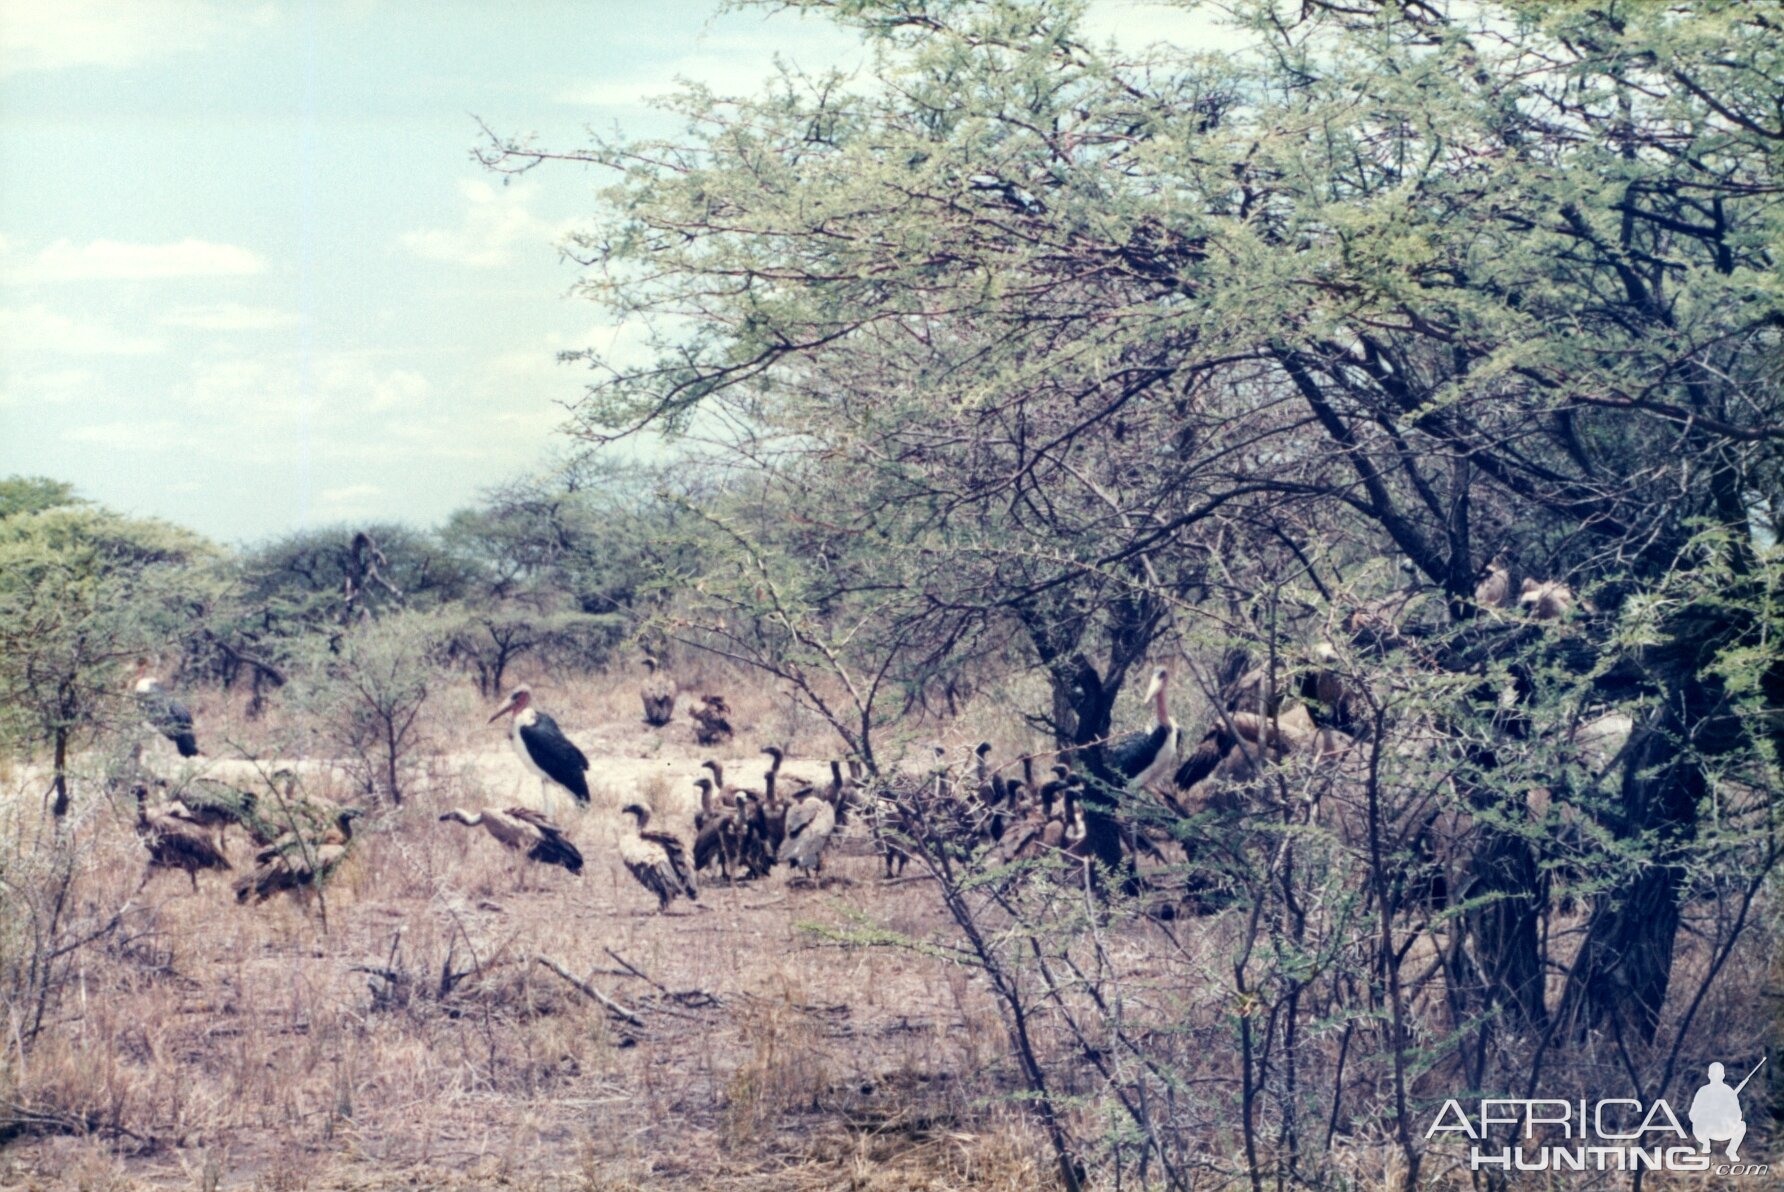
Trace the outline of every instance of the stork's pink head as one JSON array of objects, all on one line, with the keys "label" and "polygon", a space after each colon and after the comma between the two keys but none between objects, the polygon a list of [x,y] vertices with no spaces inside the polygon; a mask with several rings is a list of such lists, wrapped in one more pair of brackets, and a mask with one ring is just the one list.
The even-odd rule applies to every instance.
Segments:
[{"label": "stork's pink head", "polygon": [[490,718],[489,722],[492,723],[504,715],[517,714],[529,705],[531,698],[530,687],[523,685],[516,688],[510,693],[505,702]]}]

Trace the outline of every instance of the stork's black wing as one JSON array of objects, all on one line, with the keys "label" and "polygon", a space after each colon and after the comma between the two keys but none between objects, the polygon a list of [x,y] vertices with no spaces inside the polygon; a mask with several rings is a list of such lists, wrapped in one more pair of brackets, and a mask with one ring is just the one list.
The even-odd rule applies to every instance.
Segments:
[{"label": "stork's black wing", "polygon": [[550,778],[566,788],[579,801],[587,803],[590,797],[585,775],[589,765],[587,758],[563,733],[550,715],[538,713],[534,722],[519,729],[520,738],[534,761]]},{"label": "stork's black wing", "polygon": [[1125,778],[1130,781],[1145,772],[1166,746],[1169,739],[1170,730],[1168,725],[1158,725],[1151,731],[1130,734],[1106,747],[1106,756],[1109,764]]},{"label": "stork's black wing", "polygon": [[139,706],[149,724],[174,743],[182,757],[198,756],[199,751],[193,730],[193,722],[189,709],[163,691],[151,690],[137,694]]}]

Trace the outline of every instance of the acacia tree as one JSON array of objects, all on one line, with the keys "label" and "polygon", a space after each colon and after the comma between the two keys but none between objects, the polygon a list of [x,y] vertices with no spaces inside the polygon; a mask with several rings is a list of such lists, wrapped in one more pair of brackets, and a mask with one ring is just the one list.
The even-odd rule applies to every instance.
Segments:
[{"label": "acacia tree", "polygon": [[[1036,568],[1049,552],[1013,544],[1023,575],[987,573],[998,599],[1032,611],[1038,650],[1072,617],[1071,575],[1160,566],[1213,511],[1253,497],[1319,503],[1327,521],[1348,516],[1446,596],[1457,625],[1473,619],[1472,591],[1488,556],[1511,547],[1542,572],[1591,587],[1608,624],[1708,551],[1744,598],[1706,618],[1682,601],[1630,667],[1608,668],[1600,696],[1641,704],[1616,812],[1618,831],[1659,849],[1603,899],[1566,1010],[1583,1027],[1616,1018],[1649,1035],[1664,996],[1683,869],[1667,859],[1691,840],[1707,767],[1761,750],[1713,661],[1740,653],[1754,671],[1742,687],[1774,717],[1784,704],[1784,663],[1753,660],[1763,585],[1748,522],[1755,507],[1775,508],[1783,421],[1771,358],[1781,319],[1769,243],[1778,218],[1774,94],[1780,66],[1774,5],[1596,10],[1507,4],[1466,10],[1259,3],[1238,6],[1259,44],[1252,58],[1219,62],[1164,47],[1126,57],[1083,40],[1072,3],[802,3],[875,40],[883,86],[875,93],[789,72],[766,97],[731,102],[697,90],[676,101],[691,137],[561,154],[496,143],[487,158],[507,170],[562,156],[623,168],[606,227],[584,240],[587,294],[660,328],[656,364],[608,373],[584,409],[592,436],[648,424],[697,428],[707,411],[812,446],[863,485],[858,517],[903,518],[889,536],[910,545],[920,524],[973,525],[995,539],[1031,523],[1064,544],[1063,499],[1107,516],[1078,522],[1102,552]],[[1504,949],[1529,951],[1529,917],[1493,927]],[[1447,659],[1462,669],[1485,662],[1478,642]]]},{"label": "acacia tree", "polygon": [[600,666],[623,635],[648,618],[661,601],[663,572],[681,570],[672,513],[654,492],[659,477],[644,468],[572,462],[543,475],[518,479],[491,491],[481,505],[455,513],[440,538],[474,576],[461,604],[462,618],[452,644],[453,655],[468,660],[487,696],[502,687],[508,666],[532,653],[554,662],[587,668]]},{"label": "acacia tree", "polygon": [[166,639],[202,583],[199,564],[214,558],[214,549],[193,534],[159,522],[130,519],[73,498],[66,485],[15,479],[0,489],[0,732],[31,747],[46,745],[51,749],[53,812],[65,816],[71,800],[69,778],[71,753],[111,727],[136,717],[123,671],[127,661]]},{"label": "acacia tree", "polygon": [[[1784,310],[1776,284],[1783,7],[1775,3],[1611,6],[1246,3],[1231,6],[1255,48],[1223,59],[1161,45],[1137,54],[1090,44],[1066,1],[798,0],[773,6],[829,15],[875,44],[875,88],[787,71],[764,96],[729,100],[695,89],[672,102],[686,136],[565,151],[492,141],[485,160],[508,171],[566,158],[622,170],[597,231],[580,241],[586,294],[657,334],[654,364],[600,369],[582,415],[596,441],[648,425],[715,442],[805,523],[781,517],[757,538],[793,560],[821,558],[837,592],[870,591],[879,636],[916,660],[932,645],[1015,629],[1056,682],[1055,722],[1095,770],[1114,690],[1159,633],[1242,625],[1251,598],[1293,575],[1306,603],[1289,616],[1403,651],[1439,681],[1418,723],[1440,726],[1469,843],[1460,872],[1468,943],[1454,969],[1458,1009],[1544,1046],[1602,1029],[1634,1043],[1654,1038],[1670,988],[1682,909],[1693,882],[1733,863],[1778,786],[1784,656],[1775,648],[1784,402],[1776,366]],[[1556,860],[1523,804],[1524,761],[1589,711],[1626,714],[1632,731],[1605,771],[1555,784],[1590,831],[1588,914],[1557,1003],[1544,997],[1541,874]],[[1591,597],[1561,632],[1479,607],[1475,587],[1496,555]],[[1436,612],[1416,633],[1374,616],[1363,563],[1397,557]],[[1704,812],[1724,790],[1742,793],[1741,827]],[[1239,632],[1270,645],[1270,624]]]}]

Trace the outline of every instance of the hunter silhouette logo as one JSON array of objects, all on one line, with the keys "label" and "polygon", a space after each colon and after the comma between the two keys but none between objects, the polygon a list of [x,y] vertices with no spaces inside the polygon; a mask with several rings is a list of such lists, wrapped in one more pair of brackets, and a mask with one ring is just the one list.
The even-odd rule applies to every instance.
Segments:
[{"label": "hunter silhouette logo", "polygon": [[[1473,1171],[1496,1167],[1503,1171],[1692,1171],[1735,1176],[1771,1174],[1769,1164],[1742,1161],[1738,1149],[1748,1133],[1739,1095],[1767,1061],[1764,1056],[1738,1085],[1728,1085],[1723,1063],[1708,1064],[1708,1081],[1695,1091],[1686,1114],[1689,1133],[1665,1098],[1647,1102],[1626,1096],[1574,1101],[1522,1098],[1483,1098],[1477,1102],[1473,1116],[1455,1099],[1445,1101],[1426,1132],[1426,1140],[1457,1135],[1469,1143],[1467,1161]],[[1715,1144],[1724,1144],[1726,1161],[1712,1154]]]},{"label": "hunter silhouette logo", "polygon": [[1725,1069],[1721,1062],[1711,1063],[1708,1068],[1709,1082],[1698,1089],[1691,1103],[1688,1115],[1693,1134],[1703,1152],[1709,1152],[1713,1141],[1727,1141],[1726,1158],[1739,1162],[1738,1147],[1747,1132],[1739,1100],[1740,1092],[1765,1063],[1763,1058],[1740,1084],[1731,1089],[1724,1081]]}]

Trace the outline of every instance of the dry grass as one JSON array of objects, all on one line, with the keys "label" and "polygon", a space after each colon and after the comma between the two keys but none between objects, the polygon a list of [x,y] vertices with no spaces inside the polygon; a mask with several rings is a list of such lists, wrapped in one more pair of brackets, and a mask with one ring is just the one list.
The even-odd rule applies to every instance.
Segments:
[{"label": "dry grass", "polygon": [[[673,830],[689,832],[701,757],[683,720],[658,733],[640,724],[634,683],[622,681],[538,694],[595,761],[595,801],[569,825],[589,864],[581,877],[531,866],[519,891],[512,857],[484,834],[436,821],[442,808],[538,796],[472,689],[446,689],[430,706],[424,777],[404,807],[376,809],[320,905],[237,906],[224,880],[206,874],[194,895],[181,874],[159,874],[131,901],[144,867],[128,799],[97,807],[75,833],[81,860],[74,895],[91,909],[126,907],[119,931],[87,949],[50,1022],[27,1052],[10,1046],[0,1067],[0,1100],[32,1109],[39,1124],[0,1153],[0,1186],[106,1188],[149,1186],[288,1189],[422,1186],[895,1188],[1023,1187],[1033,1142],[1007,1113],[985,1111],[1000,1089],[987,1079],[965,1096],[953,1086],[980,1058],[991,1007],[951,992],[936,963],[901,951],[821,947],[800,924],[841,925],[860,914],[892,919],[917,931],[939,927],[938,909],[920,884],[881,887],[875,858],[845,845],[823,890],[790,888],[781,877],[734,888],[710,884],[698,903],[661,916],[611,853],[623,801],[643,797]],[[773,694],[730,696],[740,735],[721,755],[742,781],[759,777],[761,743],[803,746],[798,772],[821,776],[807,727],[788,724]],[[197,711],[209,750],[289,757],[303,730],[275,709],[257,722],[202,696]],[[547,956],[639,1013],[643,1028],[619,1022],[538,962]],[[305,793],[354,799],[327,768],[307,768]],[[24,797],[10,801],[15,835],[37,814]],[[251,863],[246,840],[230,841],[237,868]]]},{"label": "dry grass", "polygon": [[[664,916],[612,855],[623,802],[643,798],[667,827],[689,833],[701,757],[685,719],[659,732],[642,725],[633,675],[565,688],[535,682],[537,696],[594,760],[592,805],[567,825],[589,862],[580,878],[534,866],[524,872],[484,833],[437,822],[444,807],[533,801],[539,795],[471,687],[445,686],[430,703],[415,793],[404,806],[377,808],[322,903],[238,907],[214,874],[193,895],[182,874],[160,874],[133,900],[144,862],[129,803],[86,799],[68,844],[45,836],[28,767],[9,770],[0,809],[0,877],[23,880],[27,860],[64,846],[79,857],[70,914],[97,922],[125,906],[118,929],[80,951],[41,1036],[22,1048],[16,1007],[0,1007],[0,1101],[36,1116],[0,1153],[0,1188],[366,1189],[510,1187],[548,1189],[1037,1189],[1053,1181],[1047,1147],[1017,1101],[1005,1027],[973,969],[905,949],[835,947],[814,931],[870,921],[907,936],[952,938],[932,888],[922,880],[885,884],[863,837],[842,840],[821,887],[790,886],[782,876],[730,889],[715,882]],[[1106,939],[1135,1014],[1157,1020],[1160,1050],[1193,1086],[1214,1187],[1237,1169],[1230,968],[1241,922],[1221,915],[1179,926],[1170,950],[1143,926]],[[734,782],[759,779],[763,743],[790,746],[796,772],[819,779],[830,739],[771,689],[725,684],[739,734],[720,754]],[[306,727],[276,708],[250,722],[235,703],[208,696],[196,708],[211,754],[300,755]],[[941,739],[958,752],[988,738],[1005,758],[1034,745],[1009,696],[980,693],[945,731],[912,730],[911,743]],[[1703,1008],[1702,1030],[1732,1046],[1752,1034],[1751,992],[1765,986],[1767,946],[1744,948]],[[1095,1072],[1067,1059],[1053,1069],[1081,1137],[1097,1133]],[[1364,1188],[1385,1178],[1391,1152],[1359,1145],[1342,1162]],[[305,792],[353,800],[339,773],[313,762],[304,768]],[[624,1022],[537,961],[545,956],[636,1015]],[[1070,1056],[1073,1044],[1060,1020],[1042,1012],[1032,1026],[1043,1051]],[[1374,1105],[1384,1096],[1359,1066],[1346,1096]],[[249,859],[240,835],[231,840],[238,867]],[[1419,1095],[1443,1095],[1441,1071]],[[1682,983],[1695,963],[1683,943]]]}]

